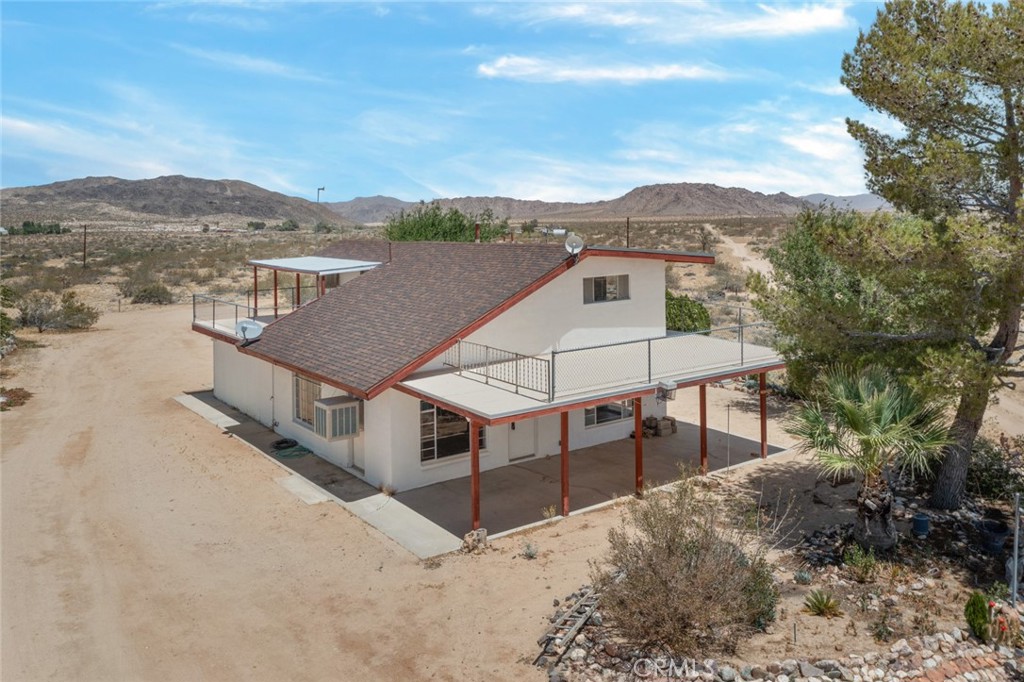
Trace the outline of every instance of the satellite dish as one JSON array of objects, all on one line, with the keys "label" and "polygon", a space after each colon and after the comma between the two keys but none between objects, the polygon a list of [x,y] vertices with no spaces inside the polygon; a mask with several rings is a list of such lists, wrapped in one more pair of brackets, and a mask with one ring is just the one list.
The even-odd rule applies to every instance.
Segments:
[{"label": "satellite dish", "polygon": [[569,254],[575,256],[579,254],[585,246],[582,238],[574,233],[572,233],[566,238],[565,247]]},{"label": "satellite dish", "polygon": [[238,322],[235,327],[235,333],[245,341],[252,341],[258,338],[262,332],[264,326],[255,321],[247,319],[243,319]]}]

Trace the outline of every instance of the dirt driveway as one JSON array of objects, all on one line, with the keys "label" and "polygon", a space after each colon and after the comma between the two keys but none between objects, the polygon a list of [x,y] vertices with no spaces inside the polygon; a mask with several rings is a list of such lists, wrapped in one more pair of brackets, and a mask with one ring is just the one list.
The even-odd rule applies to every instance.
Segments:
[{"label": "dirt driveway", "polygon": [[[37,337],[48,347],[20,352],[8,364],[8,385],[26,387],[35,394],[28,404],[2,415],[2,680],[180,680],[543,679],[542,672],[517,661],[534,650],[554,595],[562,596],[581,584],[587,559],[603,550],[606,531],[582,516],[557,525],[534,540],[542,553],[534,562],[517,557],[522,540],[507,540],[495,551],[478,557],[454,556],[431,569],[335,504],[306,505],[276,483],[280,469],[171,400],[178,393],[208,386],[212,379],[209,341],[189,330],[189,306],[106,314],[94,332]],[[555,559],[556,547],[570,551]]]}]

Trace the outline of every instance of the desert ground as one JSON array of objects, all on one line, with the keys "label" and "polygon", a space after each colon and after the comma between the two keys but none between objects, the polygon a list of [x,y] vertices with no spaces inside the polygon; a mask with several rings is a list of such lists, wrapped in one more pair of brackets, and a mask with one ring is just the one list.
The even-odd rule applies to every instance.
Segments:
[{"label": "desert ground", "polygon": [[[1,414],[2,652],[0,674],[4,680],[131,680],[544,679],[544,671],[530,666],[553,603],[588,581],[589,563],[606,552],[608,530],[620,521],[621,505],[573,517],[495,542],[491,550],[479,555],[454,554],[423,563],[335,503],[307,505],[276,483],[281,469],[243,443],[228,436],[172,400],[178,394],[212,386],[210,340],[189,330],[190,305],[126,306],[124,312],[107,309],[94,330],[73,334],[23,333],[42,346],[22,349],[5,361],[4,382],[33,392],[29,403]],[[740,485],[756,491],[763,483],[802,492],[827,489],[805,457],[787,453],[728,475]],[[728,404],[733,432],[758,433],[753,396],[725,388],[709,390],[711,427],[724,430]],[[775,651],[785,637],[770,638],[739,652],[738,658],[812,655],[816,646],[836,638],[822,623],[812,622],[798,650]],[[990,408],[988,430],[1018,433],[1024,428],[1024,404],[1018,388]],[[821,525],[850,517],[850,489],[835,489],[830,508],[814,507],[805,499],[795,512]],[[696,403],[682,390],[670,409],[679,418],[695,420]],[[768,436],[773,445],[789,444],[779,422],[783,407],[775,403]],[[526,539],[540,550],[536,561],[520,556]],[[754,259],[746,249],[732,249],[745,265]],[[872,648],[864,635],[850,646]],[[937,613],[939,626],[952,623]]]}]

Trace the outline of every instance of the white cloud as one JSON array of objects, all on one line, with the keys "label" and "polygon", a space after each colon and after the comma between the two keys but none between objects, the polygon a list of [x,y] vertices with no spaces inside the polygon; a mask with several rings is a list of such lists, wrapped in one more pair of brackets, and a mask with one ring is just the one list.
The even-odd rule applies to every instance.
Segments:
[{"label": "white cloud", "polygon": [[852,93],[844,86],[837,82],[833,83],[826,82],[814,84],[797,83],[797,86],[809,91],[830,96],[848,96]]},{"label": "white cloud", "polygon": [[177,44],[171,44],[174,48],[185,54],[204,60],[224,68],[295,80],[314,82],[326,82],[328,80],[302,69],[264,58],[250,56],[245,54],[199,48]]},{"label": "white cloud", "polygon": [[570,23],[594,27],[614,29],[627,32],[637,39],[665,43],[680,43],[719,38],[781,38],[842,29],[854,25],[854,20],[845,12],[851,3],[843,1],[811,2],[800,5],[694,2],[681,1],[654,3],[545,3],[490,5],[478,10],[477,14],[534,25],[549,23]]},{"label": "white cloud", "polygon": [[718,67],[674,64],[634,65],[624,64],[590,65],[571,61],[567,62],[531,57],[508,55],[478,66],[477,73],[487,78],[502,78],[547,83],[566,82],[589,83],[609,81],[631,84],[648,81],[687,80],[725,80],[729,75]]}]

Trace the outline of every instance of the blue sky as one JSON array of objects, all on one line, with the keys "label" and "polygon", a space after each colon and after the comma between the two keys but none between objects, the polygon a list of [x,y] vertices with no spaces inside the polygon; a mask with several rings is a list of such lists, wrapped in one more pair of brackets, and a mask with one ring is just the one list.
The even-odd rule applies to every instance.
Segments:
[{"label": "blue sky", "polygon": [[138,179],[170,174],[246,180],[273,190],[314,199],[321,185],[325,202],[383,193],[408,200],[474,195],[574,201],[614,198],[639,185],[669,182],[707,182],[768,192],[853,194],[865,191],[860,151],[844,131],[846,115],[887,126],[839,85],[841,57],[873,20],[878,4],[833,2],[781,3],[708,2],[610,3],[268,3],[239,1],[211,3],[2,2],[2,187],[26,186],[93,175]]}]

